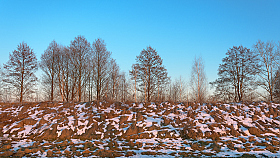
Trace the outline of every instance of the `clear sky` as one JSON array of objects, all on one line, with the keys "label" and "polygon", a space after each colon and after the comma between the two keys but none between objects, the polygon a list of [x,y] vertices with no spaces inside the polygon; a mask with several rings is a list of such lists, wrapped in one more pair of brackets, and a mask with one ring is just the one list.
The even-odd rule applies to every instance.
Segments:
[{"label": "clear sky", "polygon": [[0,64],[7,62],[9,57],[9,53],[16,49],[17,45],[24,40],[34,50],[39,60],[41,55],[52,40],[56,40],[59,44],[68,45],[76,36],[81,35],[85,36],[91,44],[96,38],[102,38],[107,45],[107,49],[112,52],[113,59],[115,58],[121,69],[127,73],[130,69],[140,51],[150,45],[158,51],[169,74],[173,78],[179,78],[180,75],[188,81],[190,78],[191,67],[195,56],[201,56],[205,62],[205,70],[208,77],[208,81],[214,81],[217,77],[217,70],[228,49],[234,46],[242,45],[249,48],[260,39],[264,41],[270,40],[280,41],[280,0],[181,0],[106,0],[90,1],[52,0],[21,0],[17,1],[11,0],[0,0]]}]

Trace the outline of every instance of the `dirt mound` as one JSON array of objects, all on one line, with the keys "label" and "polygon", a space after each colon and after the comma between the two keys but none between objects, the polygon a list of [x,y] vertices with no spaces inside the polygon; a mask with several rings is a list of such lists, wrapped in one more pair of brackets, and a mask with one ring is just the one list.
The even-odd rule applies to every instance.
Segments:
[{"label": "dirt mound", "polygon": [[[280,156],[279,148],[280,148],[280,104],[267,104],[263,102],[252,105],[247,105],[238,103],[228,104],[180,104],[176,105],[166,102],[159,104],[152,103],[142,104],[124,104],[119,102],[113,103],[99,103],[95,102],[89,103],[58,103],[60,102],[51,103],[45,102],[36,104],[35,103],[29,104],[0,105],[0,139],[1,143],[0,156],[31,156],[35,157],[40,156],[61,157],[86,156],[109,157],[132,156],[150,155],[162,157],[164,155],[168,157],[189,156],[193,157],[208,156],[228,157],[246,155],[257,156]],[[263,155],[259,155],[261,150]]]}]

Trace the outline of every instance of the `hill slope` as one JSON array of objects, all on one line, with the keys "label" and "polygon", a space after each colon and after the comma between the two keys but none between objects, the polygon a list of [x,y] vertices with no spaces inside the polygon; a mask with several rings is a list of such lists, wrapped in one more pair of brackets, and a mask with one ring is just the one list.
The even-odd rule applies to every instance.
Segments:
[{"label": "hill slope", "polygon": [[108,157],[156,155],[160,157],[181,156],[244,156],[249,154],[257,156],[280,156],[279,148],[280,146],[280,105],[261,103],[253,105],[235,104],[219,104],[215,105],[205,104],[201,105],[197,104],[189,105],[171,105],[170,103],[154,104],[132,104],[130,105],[118,103],[113,104],[105,103],[82,103],[78,104],[68,103],[45,103],[31,104],[23,105],[5,105],[0,106],[0,139],[1,143],[0,156],[94,156]]}]

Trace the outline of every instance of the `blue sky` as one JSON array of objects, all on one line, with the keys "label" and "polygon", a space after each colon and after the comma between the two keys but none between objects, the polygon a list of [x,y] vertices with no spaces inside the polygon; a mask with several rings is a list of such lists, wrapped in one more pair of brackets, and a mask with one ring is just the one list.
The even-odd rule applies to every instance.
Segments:
[{"label": "blue sky", "polygon": [[249,0],[245,1],[237,0],[205,0],[199,1],[189,0],[153,0],[129,1],[117,0],[91,1],[50,0],[40,1],[36,0],[32,1],[26,0],[22,1],[4,0],[0,0],[0,64],[7,62],[9,58],[9,53],[15,49],[20,42],[24,41],[34,50],[39,60],[41,55],[52,40],[56,40],[59,44],[68,45],[76,36],[81,35],[85,36],[91,44],[97,38],[101,38],[105,40],[108,50],[112,52],[113,59],[115,58],[121,69],[127,73],[130,69],[140,51],[150,45],[158,51],[169,74],[173,79],[181,76],[189,82],[192,63],[195,57],[201,56],[205,62],[205,70],[208,77],[208,81],[214,81],[217,77],[217,70],[228,49],[234,46],[242,45],[249,48],[260,39],[264,41],[270,40],[279,41],[280,35],[280,1],[276,0]]}]

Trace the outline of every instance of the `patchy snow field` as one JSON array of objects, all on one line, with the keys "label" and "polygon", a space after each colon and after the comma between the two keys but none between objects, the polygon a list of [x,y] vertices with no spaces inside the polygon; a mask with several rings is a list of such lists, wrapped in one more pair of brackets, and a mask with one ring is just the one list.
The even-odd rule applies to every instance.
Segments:
[{"label": "patchy snow field", "polygon": [[147,157],[151,156],[160,157],[237,157],[243,156],[270,157],[280,157],[280,104],[268,104],[263,102],[250,105],[241,104],[237,103],[233,104],[183,104],[173,105],[167,102],[159,104],[152,103],[148,104],[97,103],[90,103],[31,103],[24,105],[0,105],[0,156],[51,157],[61,157],[65,156],[78,157],[82,156],[99,157]]}]

